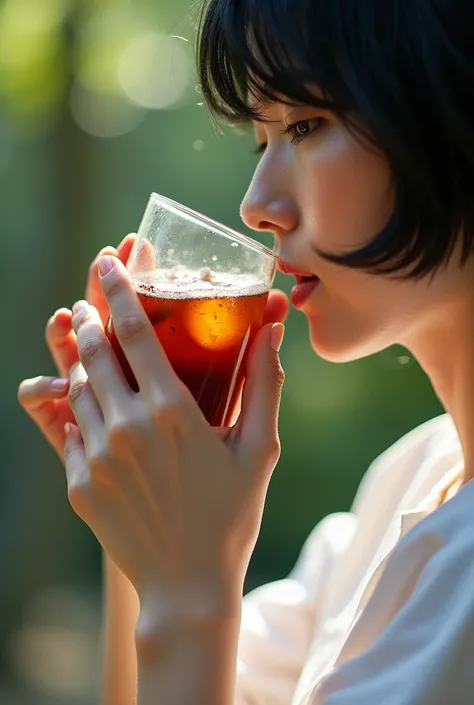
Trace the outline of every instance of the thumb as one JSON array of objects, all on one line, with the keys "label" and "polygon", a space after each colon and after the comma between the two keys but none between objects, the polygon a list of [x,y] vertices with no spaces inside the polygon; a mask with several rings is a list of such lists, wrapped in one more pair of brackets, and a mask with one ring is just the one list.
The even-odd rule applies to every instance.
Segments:
[{"label": "thumb", "polygon": [[240,441],[239,452],[245,456],[245,463],[255,467],[256,462],[264,472],[272,472],[279,458],[280,448],[278,433],[278,419],[282,387],[284,382],[284,373],[280,364],[279,353],[285,329],[283,323],[275,323],[264,326],[259,333],[252,348],[247,365],[246,378],[242,400],[242,409],[238,424]]}]

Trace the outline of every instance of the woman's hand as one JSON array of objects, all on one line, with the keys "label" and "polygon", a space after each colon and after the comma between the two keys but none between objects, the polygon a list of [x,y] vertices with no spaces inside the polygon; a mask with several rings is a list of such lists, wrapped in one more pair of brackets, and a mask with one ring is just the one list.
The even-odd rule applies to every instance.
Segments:
[{"label": "woman's hand", "polygon": [[[66,308],[60,308],[48,321],[45,334],[47,345],[57,368],[59,378],[43,376],[23,381],[19,388],[18,400],[62,459],[64,450],[65,437],[64,430],[65,422],[75,422],[67,396],[69,388],[69,377],[71,366],[78,362],[77,343],[76,336],[72,328],[72,312]],[[128,261],[136,236],[132,234],[127,236],[117,248],[107,247],[100,252],[90,265],[86,287],[86,298],[98,311],[102,321],[105,323],[108,315],[108,307],[99,283],[98,262],[101,256],[105,254],[117,255],[124,264]]]},{"label": "woman's hand", "polygon": [[[115,257],[101,259],[102,274],[101,285],[114,322],[116,334],[138,382],[140,393],[134,393],[127,383],[104,330],[98,310],[82,301],[74,306],[73,327],[76,333],[80,362],[72,368],[69,398],[77,424],[67,425],[65,455],[70,503],[79,516],[88,524],[108,554],[136,588],[143,605],[149,595],[152,604],[180,609],[185,605],[192,609],[193,601],[241,589],[260,526],[268,484],[280,454],[277,421],[283,375],[277,353],[283,333],[282,324],[268,324],[259,332],[249,358],[240,418],[233,428],[217,431],[209,426],[192,396],[174,372],[139,301],[126,267]],[[287,307],[281,295],[277,294],[281,313]],[[205,608],[201,602],[195,609]]]}]

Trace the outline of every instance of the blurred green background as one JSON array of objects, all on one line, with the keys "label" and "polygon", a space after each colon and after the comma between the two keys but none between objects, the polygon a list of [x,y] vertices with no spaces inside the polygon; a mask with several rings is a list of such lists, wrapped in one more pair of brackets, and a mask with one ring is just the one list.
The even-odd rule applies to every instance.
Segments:
[{"label": "blurred green background", "polygon": [[[197,92],[193,45],[199,6],[185,0],[6,0],[0,3],[0,192],[2,239],[1,274],[1,364],[2,376],[0,448],[0,704],[91,705],[96,702],[101,565],[100,552],[92,535],[68,507],[62,466],[15,401],[17,387],[22,378],[55,373],[43,339],[44,324],[56,308],[70,305],[83,294],[87,265],[103,245],[116,243],[138,226],[150,191],[158,191],[239,229],[238,207],[255,165],[251,135],[215,130]],[[261,536],[249,571],[247,589],[288,573],[308,532],[326,513],[348,509],[359,482],[369,463],[401,434],[442,411],[416,362],[403,349],[392,349],[368,360],[337,367],[318,360],[309,347],[304,316],[291,312],[282,357],[287,376],[281,416],[282,458],[271,485]],[[287,290],[291,283],[283,277],[276,284]]]}]

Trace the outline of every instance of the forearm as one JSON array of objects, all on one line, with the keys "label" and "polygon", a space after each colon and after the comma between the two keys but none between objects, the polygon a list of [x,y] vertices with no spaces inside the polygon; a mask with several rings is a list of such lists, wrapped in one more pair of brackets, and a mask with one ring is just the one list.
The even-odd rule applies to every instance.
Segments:
[{"label": "forearm", "polygon": [[135,642],[135,628],[139,613],[139,601],[135,590],[131,584],[106,554],[103,554],[104,572],[104,594],[105,598],[104,611],[103,642],[103,668],[102,705],[135,705],[137,696],[137,660]]},{"label": "forearm", "polygon": [[194,619],[182,616],[163,620],[164,624],[151,627],[140,618],[136,637],[138,661],[138,705],[233,705],[235,689],[237,652],[240,629],[242,598],[240,594],[224,612],[207,612],[207,616]]}]

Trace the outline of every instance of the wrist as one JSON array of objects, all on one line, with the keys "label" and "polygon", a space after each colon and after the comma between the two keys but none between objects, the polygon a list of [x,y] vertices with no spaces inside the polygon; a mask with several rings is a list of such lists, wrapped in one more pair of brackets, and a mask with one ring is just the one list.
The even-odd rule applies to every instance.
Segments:
[{"label": "wrist", "polygon": [[154,661],[164,649],[177,639],[193,640],[197,638],[200,642],[207,639],[213,640],[224,632],[240,631],[243,585],[240,581],[231,587],[219,585],[176,590],[169,590],[150,588],[140,594],[140,611],[135,632],[135,640],[138,658],[146,662]]},{"label": "wrist", "polygon": [[142,598],[140,617],[136,632],[136,649],[138,668],[138,702],[156,702],[180,705],[184,703],[192,703],[196,705],[218,705],[229,704],[234,701],[237,656],[242,600],[241,591],[234,590],[229,593],[217,589],[209,592],[182,592],[179,600],[176,593],[165,598],[162,591],[148,594],[147,599]]}]

